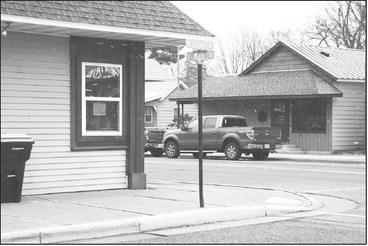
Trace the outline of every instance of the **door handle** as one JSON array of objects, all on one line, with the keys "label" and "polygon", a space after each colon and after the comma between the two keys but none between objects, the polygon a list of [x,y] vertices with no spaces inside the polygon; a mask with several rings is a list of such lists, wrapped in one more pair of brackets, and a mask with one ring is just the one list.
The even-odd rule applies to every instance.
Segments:
[{"label": "door handle", "polygon": [[218,132],[214,131],[211,133],[215,134]]}]

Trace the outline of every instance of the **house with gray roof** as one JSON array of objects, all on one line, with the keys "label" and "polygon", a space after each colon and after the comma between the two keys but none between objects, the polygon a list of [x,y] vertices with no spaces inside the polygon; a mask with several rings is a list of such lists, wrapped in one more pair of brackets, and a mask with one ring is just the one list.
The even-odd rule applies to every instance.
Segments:
[{"label": "house with gray roof", "polygon": [[[292,45],[279,42],[238,76],[217,77],[209,79],[203,82],[203,115],[222,114],[239,114],[244,116],[247,120],[248,125],[281,127],[282,132],[282,139],[286,148],[294,149],[305,152],[331,153],[343,150],[365,149],[366,143],[366,58],[364,50],[331,48],[321,47]],[[169,98],[181,104],[191,103],[197,101],[197,85]]]},{"label": "house with gray roof", "polygon": [[1,1],[1,133],[27,134],[35,141],[30,158],[26,163],[23,188],[23,195],[92,190],[114,189],[119,188],[142,189],[146,188],[146,175],[144,171],[144,116],[145,94],[145,49],[172,45],[176,46],[185,44],[187,39],[211,41],[214,36],[168,1]]},{"label": "house with gray roof", "polygon": [[[169,96],[178,90],[181,91],[187,89],[188,87],[184,82],[180,81],[154,59],[146,59],[145,66],[145,114],[144,121],[146,130],[155,129],[167,129],[172,122],[173,124],[173,120],[178,114],[178,109],[177,104],[173,101],[169,101]],[[198,113],[198,108],[197,104],[190,104],[185,108],[185,112],[192,116],[196,116]]]}]

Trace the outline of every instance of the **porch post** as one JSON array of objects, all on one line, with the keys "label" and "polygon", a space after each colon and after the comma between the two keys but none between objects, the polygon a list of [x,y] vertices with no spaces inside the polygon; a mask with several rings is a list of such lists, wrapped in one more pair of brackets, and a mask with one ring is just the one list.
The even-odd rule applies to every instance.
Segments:
[{"label": "porch post", "polygon": [[182,103],[181,116],[182,114],[182,123],[184,126],[184,103]]},{"label": "porch post", "polygon": [[144,58],[144,42],[131,42],[129,48],[129,92],[128,123],[129,121],[128,140],[128,145],[126,161],[127,164],[126,171],[128,178],[128,189],[146,189],[146,175],[144,172],[144,100],[145,86],[144,73],[145,69],[144,67],[145,63]]},{"label": "porch post", "polygon": [[178,100],[177,103],[177,118],[178,122],[177,120],[177,126],[179,130],[180,127],[180,104]]}]

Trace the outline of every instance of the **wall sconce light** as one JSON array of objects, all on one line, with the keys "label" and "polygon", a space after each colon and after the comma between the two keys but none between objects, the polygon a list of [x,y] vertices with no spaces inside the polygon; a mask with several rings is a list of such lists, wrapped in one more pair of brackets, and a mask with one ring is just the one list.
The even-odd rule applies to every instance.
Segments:
[{"label": "wall sconce light", "polygon": [[10,26],[11,22],[6,22],[6,24],[5,28],[1,31],[1,35],[5,37],[7,36],[7,30]]}]

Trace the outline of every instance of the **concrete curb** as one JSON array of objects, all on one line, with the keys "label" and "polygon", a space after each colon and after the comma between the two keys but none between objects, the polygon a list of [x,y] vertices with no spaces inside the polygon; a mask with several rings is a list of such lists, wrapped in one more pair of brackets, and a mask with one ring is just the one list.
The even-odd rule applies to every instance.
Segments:
[{"label": "concrete curb", "polygon": [[270,157],[269,160],[275,160],[286,161],[305,162],[321,162],[330,163],[349,164],[364,164],[367,162],[364,160],[344,160],[326,159],[307,159],[309,158],[301,159],[303,158],[298,159],[291,157]]},{"label": "concrete curb", "polygon": [[170,228],[199,225],[218,222],[242,220],[259,217],[277,215],[286,213],[290,213],[310,211],[311,209],[306,207],[298,206],[270,205],[263,206],[246,206],[221,208],[199,209],[176,213],[137,218],[123,221],[119,220],[57,227],[51,228],[43,228],[36,230],[23,231],[1,234],[1,244],[42,244],[59,243],[63,242],[95,238],[132,234]]}]

